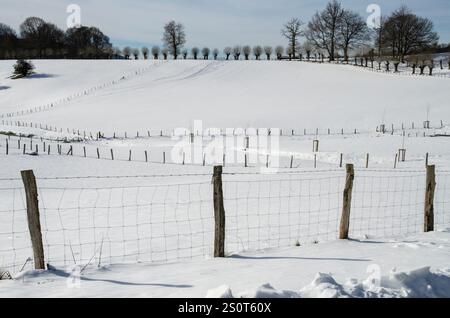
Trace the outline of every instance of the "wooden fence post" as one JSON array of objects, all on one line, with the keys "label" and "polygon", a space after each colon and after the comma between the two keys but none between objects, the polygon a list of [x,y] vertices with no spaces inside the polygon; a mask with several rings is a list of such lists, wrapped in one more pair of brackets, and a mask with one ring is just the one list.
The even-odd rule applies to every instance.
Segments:
[{"label": "wooden fence post", "polygon": [[214,257],[225,257],[225,212],[223,199],[222,176],[222,166],[215,166],[214,169],[213,179],[214,193],[214,204],[215,226],[214,254]]},{"label": "wooden fence post", "polygon": [[435,175],[435,165],[427,166],[426,185],[425,203],[424,224],[424,231],[429,232],[434,231],[434,200],[436,184]]},{"label": "wooden fence post", "polygon": [[45,268],[44,253],[40,221],[39,211],[38,194],[35,176],[32,170],[25,171],[21,171],[21,174],[26,194],[27,212],[28,227],[32,244],[33,252],[34,257],[35,269],[44,270]]},{"label": "wooden fence post", "polygon": [[346,176],[346,182],[344,191],[343,196],[343,206],[340,227],[340,234],[339,239],[348,239],[349,235],[350,218],[351,206],[352,194],[354,178],[355,177],[354,168],[353,164],[347,164],[346,169],[347,173]]}]

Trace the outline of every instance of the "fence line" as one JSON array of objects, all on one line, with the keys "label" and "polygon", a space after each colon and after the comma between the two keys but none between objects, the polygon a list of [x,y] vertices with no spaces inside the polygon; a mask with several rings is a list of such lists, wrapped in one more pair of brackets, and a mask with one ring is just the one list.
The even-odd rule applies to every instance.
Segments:
[{"label": "fence line", "polygon": [[[434,216],[433,226],[438,230],[450,227],[450,171],[436,172],[436,195],[430,210],[427,200],[426,170],[406,171],[363,169],[355,171],[353,185],[347,188],[349,174],[344,169],[282,172],[274,175],[230,172],[215,169],[215,174],[169,175],[86,177],[45,177],[37,178],[41,233],[45,262],[53,266],[96,265],[144,262],[168,262],[228,255],[250,250],[298,246],[335,240],[342,236],[343,211],[348,217],[348,231],[351,238],[384,238],[423,233],[426,214]],[[30,268],[34,260],[27,214],[31,211],[19,178],[1,179],[5,186],[0,186],[0,267],[13,273]],[[346,196],[345,191],[350,191],[351,196]]]},{"label": "fence line", "polygon": [[51,110],[56,106],[64,104],[83,97],[90,95],[90,94],[103,89],[122,83],[124,81],[144,74],[155,67],[161,66],[165,62],[160,62],[162,63],[153,64],[144,68],[140,68],[134,71],[132,71],[120,77],[119,79],[100,84],[65,97],[59,99],[53,102],[50,102],[44,105],[39,106],[29,107],[21,111],[11,112],[0,114],[0,118],[9,118],[18,117],[35,113],[43,112]]},{"label": "fence line", "polygon": [[[4,146],[6,155],[30,155],[35,156],[42,155],[46,156],[55,155],[63,157],[72,157],[124,162],[135,162],[153,164],[184,165],[189,166],[210,166],[218,164],[237,166],[243,166],[247,168],[264,166],[268,168],[293,169],[300,168],[300,161],[314,162],[313,166],[316,170],[323,157],[322,165],[343,167],[344,154],[335,152],[318,152],[271,154],[271,150],[255,154],[251,153],[252,148],[246,148],[245,139],[239,140],[240,136],[235,136],[237,143],[242,142],[244,148],[233,150],[232,155],[224,148],[224,155],[220,158],[216,155],[205,152],[204,144],[198,145],[192,143],[183,155],[183,160],[170,158],[171,149],[166,146],[154,151],[150,151],[141,146],[136,149],[131,148],[98,146],[93,144],[71,143],[48,141],[42,138],[18,138],[7,136]],[[399,154],[395,156],[394,168],[402,169],[399,164],[406,161],[406,149],[400,149]],[[364,162],[364,166],[368,169],[373,161],[373,153],[359,154]],[[427,165],[431,155],[427,153],[422,157],[414,157],[415,160],[424,160]],[[196,151],[202,151],[202,160],[195,162],[194,155]],[[277,162],[272,165],[273,159]],[[253,161],[249,161],[250,155]],[[4,147],[0,143],[0,148]]]},{"label": "fence line", "polygon": [[[163,129],[155,130],[149,129],[143,132],[138,130],[135,134],[113,132],[108,134],[100,131],[95,132],[72,128],[60,128],[47,124],[7,120],[2,120],[2,125],[9,126],[30,128],[53,132],[61,134],[66,133],[71,135],[70,137],[52,138],[47,137],[43,139],[60,142],[78,141],[78,142],[94,140],[127,140],[150,139],[156,137],[183,137],[174,133],[174,129],[170,133]],[[210,137],[243,136],[248,137],[255,136],[271,136],[272,133],[278,133],[279,136],[293,137],[302,136],[321,136],[358,135],[370,133],[370,130],[358,129],[340,129],[334,128],[318,129],[281,128],[273,131],[270,129],[253,129],[249,133],[250,129],[234,129],[231,134],[221,129],[219,130],[211,128],[203,132],[196,131],[191,133],[186,129],[184,136],[199,137]],[[376,127],[375,132],[380,133],[393,135],[397,132],[403,134],[408,133],[409,138],[411,135],[411,131],[416,131],[417,138],[419,132],[424,133],[424,137],[429,136],[435,136],[436,132],[426,135],[427,131],[444,129],[446,123],[441,119],[435,127],[428,121],[428,126],[423,128],[412,121],[411,128],[403,123],[396,125],[392,124],[390,129],[381,128],[384,124]],[[19,133],[20,134],[12,134],[20,137],[33,137],[32,133],[27,135]]]}]

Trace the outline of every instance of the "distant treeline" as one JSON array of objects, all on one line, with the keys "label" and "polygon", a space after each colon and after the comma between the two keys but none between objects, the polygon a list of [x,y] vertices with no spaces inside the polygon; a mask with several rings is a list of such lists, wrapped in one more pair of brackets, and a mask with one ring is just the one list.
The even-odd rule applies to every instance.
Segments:
[{"label": "distant treeline", "polygon": [[111,43],[109,37],[102,33],[98,28],[85,26],[70,28],[65,31],[61,30],[55,25],[37,17],[28,17],[20,26],[19,35],[10,27],[0,22],[0,59],[58,59],[62,58],[81,59],[106,59],[114,57],[114,51]]}]

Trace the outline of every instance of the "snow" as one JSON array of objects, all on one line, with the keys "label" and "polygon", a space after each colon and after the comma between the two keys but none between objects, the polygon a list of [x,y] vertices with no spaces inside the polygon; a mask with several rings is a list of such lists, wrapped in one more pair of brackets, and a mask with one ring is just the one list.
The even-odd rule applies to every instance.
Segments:
[{"label": "snow", "polygon": [[[2,92],[0,102],[2,112],[18,111],[68,97],[91,87],[103,84],[139,70],[145,70],[142,74],[103,88],[97,89],[70,102],[57,105],[52,110],[21,117],[24,121],[48,124],[59,127],[106,133],[129,131],[133,133],[138,130],[145,132],[149,129],[170,129],[178,127],[190,128],[195,119],[203,120],[206,127],[226,128],[231,127],[259,127],[298,128],[369,129],[373,130],[385,120],[387,125],[415,122],[419,124],[426,120],[427,107],[431,107],[430,120],[436,124],[441,120],[449,121],[448,100],[448,78],[412,77],[394,76],[365,71],[355,71],[354,67],[339,65],[270,61],[243,61],[237,62],[215,61],[171,61],[166,63],[150,61],[106,61],[98,62],[70,61],[65,62],[35,61],[37,71],[41,74],[52,74],[52,77],[28,79],[18,83],[9,80],[4,84],[12,87]],[[10,62],[0,62],[1,75],[6,76],[10,71]]]},{"label": "snow", "polygon": [[81,273],[80,285],[71,285],[73,279],[68,279],[73,271],[73,266],[58,268],[47,272],[29,271],[18,275],[14,281],[0,281],[0,297],[179,297],[183,298],[200,297],[224,298],[237,297],[253,298],[344,297],[366,297],[370,298],[385,297],[450,297],[450,230],[432,233],[413,235],[398,239],[362,240],[340,241],[281,249],[272,249],[250,253],[243,253],[223,259],[212,259],[164,264],[149,264],[111,265],[99,267],[90,266]]},{"label": "snow", "polygon": [[[9,155],[5,154],[6,136],[0,142],[0,264],[13,272],[15,281],[0,281],[0,297],[30,296],[35,297],[255,297],[449,297],[450,227],[449,201],[450,177],[450,155],[447,138],[432,136],[448,134],[450,118],[448,78],[393,75],[367,71],[352,66],[293,62],[157,61],[34,61],[38,74],[32,78],[14,81],[8,78],[13,61],[0,61],[0,112],[3,116],[0,132],[33,135],[33,149],[29,148],[30,139],[9,136]],[[212,165],[219,164],[206,155],[206,167],[187,156],[185,166],[169,155],[181,139],[170,137],[175,127],[192,128],[195,119],[203,120],[203,133],[200,148],[212,143],[208,128],[249,127],[278,127],[284,129],[277,150],[250,149],[249,153],[258,153],[260,162],[244,168],[243,136],[236,137],[233,145],[226,145],[228,159],[224,179],[225,202],[227,214],[227,259],[211,259],[213,224],[211,185]],[[38,179],[42,208],[44,243],[51,270],[43,272],[32,271],[30,262],[18,273],[31,252],[26,226],[22,188],[19,170],[33,169]],[[341,153],[345,163],[354,163],[356,171],[350,241],[336,241],[345,175],[339,164]],[[423,234],[423,214],[426,152],[430,163],[437,165],[436,222],[438,232]],[[268,153],[271,164],[279,160],[278,174],[260,174]],[[407,148],[407,160],[393,169],[395,155],[400,148]],[[68,287],[71,275],[81,268],[81,288]],[[39,156],[23,155],[17,144],[26,144],[28,154],[38,145]],[[320,152],[312,153],[312,141],[320,139]],[[376,126],[387,124],[388,134],[376,133]],[[52,131],[29,126],[30,122],[58,129]],[[431,120],[432,129],[423,129],[422,121]],[[103,139],[90,138],[99,131],[107,136]],[[43,151],[43,142],[52,149],[50,156]],[[63,146],[63,155],[56,155],[57,143]],[[370,156],[370,169],[364,168],[368,152]],[[166,164],[162,164],[163,151],[168,155]],[[57,181],[53,177],[75,177]],[[288,169],[292,155],[294,169]],[[73,157],[65,154],[73,147]],[[396,125],[391,136],[390,124]],[[11,254],[11,247],[20,247]]]}]

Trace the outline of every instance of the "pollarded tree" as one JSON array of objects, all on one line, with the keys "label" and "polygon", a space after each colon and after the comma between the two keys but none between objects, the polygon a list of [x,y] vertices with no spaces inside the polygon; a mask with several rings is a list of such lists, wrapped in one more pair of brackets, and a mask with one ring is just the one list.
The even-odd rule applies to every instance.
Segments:
[{"label": "pollarded tree", "polygon": [[163,56],[164,60],[167,60],[168,59],[169,51],[167,48],[163,48],[161,52]]},{"label": "pollarded tree", "polygon": [[341,41],[341,35],[339,31],[341,28],[344,11],[340,3],[335,0],[330,1],[322,12],[317,12],[309,23],[306,33],[306,37],[316,48],[325,50],[327,51],[331,61],[335,60],[336,51]]},{"label": "pollarded tree", "polygon": [[225,57],[226,55],[226,60],[229,60],[229,58],[232,52],[233,51],[231,47],[225,47],[224,51]]},{"label": "pollarded tree", "polygon": [[212,52],[214,60],[217,60],[219,55],[219,51],[216,47],[213,51],[213,54]]},{"label": "pollarded tree", "polygon": [[233,49],[233,53],[232,51],[235,60],[239,60],[241,53],[242,55],[242,50],[241,46],[235,46]]},{"label": "pollarded tree", "polygon": [[208,47],[204,47],[202,50],[202,53],[204,60],[208,60],[210,55],[210,49]]},{"label": "pollarded tree", "polygon": [[199,50],[200,52],[199,48],[195,47],[191,49],[191,53],[195,61],[196,60],[198,59]]},{"label": "pollarded tree", "polygon": [[293,51],[291,46],[290,46],[286,48],[286,53],[288,56],[290,61],[291,60],[292,60],[294,52]]},{"label": "pollarded tree", "polygon": [[113,54],[116,58],[122,56],[123,52],[122,54],[122,50],[118,47],[114,47],[113,50]]},{"label": "pollarded tree", "polygon": [[252,50],[250,46],[244,46],[242,49],[242,53],[244,54],[245,60],[249,60],[250,55]]},{"label": "pollarded tree", "polygon": [[275,52],[278,60],[281,60],[283,58],[284,48],[283,46],[278,46],[275,48]]},{"label": "pollarded tree", "polygon": [[151,50],[151,53],[154,59],[157,60],[159,58],[160,52],[160,48],[157,46],[153,46]]},{"label": "pollarded tree", "polygon": [[165,25],[164,30],[163,41],[168,50],[174,57],[176,60],[182,48],[186,42],[186,37],[184,27],[183,25],[174,21],[171,21]]},{"label": "pollarded tree", "polygon": [[123,52],[125,59],[130,59],[130,58],[132,54],[132,50],[131,48],[127,46],[127,48],[126,46],[123,50]]},{"label": "pollarded tree", "polygon": [[139,53],[140,55],[139,49],[135,48],[133,50],[132,48],[132,53],[134,57],[135,60],[138,60],[139,58]]},{"label": "pollarded tree", "polygon": [[188,50],[187,49],[183,49],[182,52],[183,59],[186,60],[188,56]]},{"label": "pollarded tree", "polygon": [[271,55],[273,54],[273,48],[270,46],[265,46],[264,49],[264,54],[266,55],[266,59],[269,60],[271,59]]},{"label": "pollarded tree", "polygon": [[309,41],[305,41],[303,44],[303,51],[305,52],[307,60],[310,61],[312,52],[313,52],[314,47],[312,43]]},{"label": "pollarded tree", "polygon": [[147,47],[143,47],[141,51],[142,51],[142,54],[145,60],[149,59],[148,58],[149,53],[149,49]]},{"label": "pollarded tree", "polygon": [[259,60],[261,55],[263,54],[263,48],[260,46],[255,46],[253,49],[253,53],[255,56],[256,60]]},{"label": "pollarded tree", "polygon": [[297,18],[292,18],[289,22],[285,24],[281,32],[283,36],[287,38],[289,42],[289,46],[291,53],[292,57],[295,58],[295,56],[298,51],[299,44],[299,40],[300,36],[304,35],[304,32],[302,28],[304,24],[301,20]]}]

